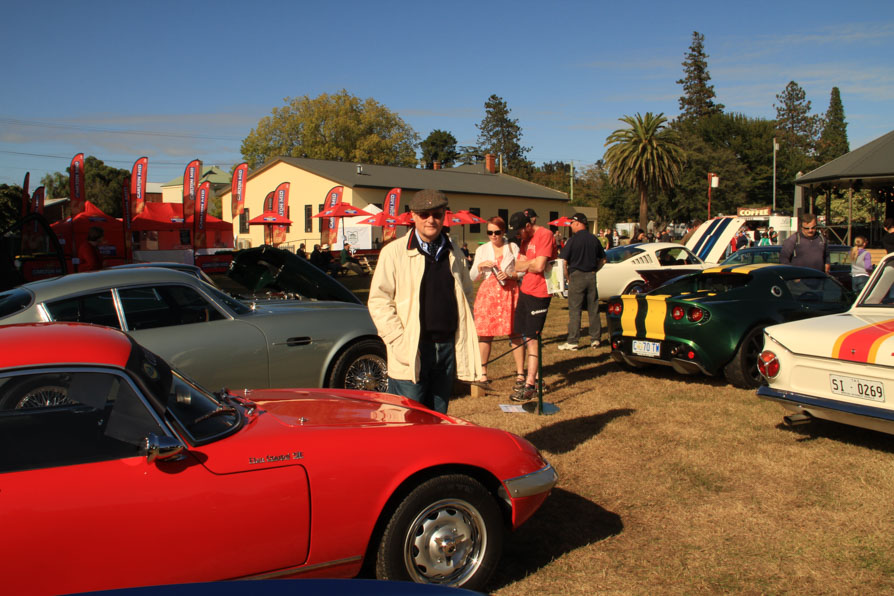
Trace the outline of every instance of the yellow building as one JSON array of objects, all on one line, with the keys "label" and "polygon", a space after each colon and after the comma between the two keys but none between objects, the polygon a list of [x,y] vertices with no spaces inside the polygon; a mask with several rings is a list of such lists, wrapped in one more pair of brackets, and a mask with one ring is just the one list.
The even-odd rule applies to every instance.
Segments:
[{"label": "yellow building", "polygon": [[[250,219],[262,214],[264,198],[283,182],[290,182],[289,205],[289,219],[293,222],[286,237],[286,246],[296,247],[300,243],[305,243],[308,250],[315,244],[328,242],[328,236],[323,238],[320,221],[310,217],[323,210],[328,191],[336,186],[344,186],[342,201],[363,209],[373,204],[381,209],[389,190],[396,187],[403,189],[398,211],[404,212],[416,191],[426,188],[439,189],[447,194],[451,211],[468,210],[485,218],[500,216],[507,220],[512,213],[528,208],[536,209],[539,224],[544,225],[561,216],[575,213],[566,194],[509,175],[494,173],[492,161],[489,169],[484,164],[434,170],[299,158],[282,157],[273,159],[249,174],[246,185],[244,214],[238,217],[233,230],[241,248],[264,244],[264,225],[247,225]],[[484,226],[465,225],[463,231],[456,230],[454,237],[463,239],[472,247],[487,240]],[[223,220],[232,222],[230,190],[221,193]],[[399,226],[398,235],[403,234],[403,228]],[[374,231],[381,237],[381,228]]]}]

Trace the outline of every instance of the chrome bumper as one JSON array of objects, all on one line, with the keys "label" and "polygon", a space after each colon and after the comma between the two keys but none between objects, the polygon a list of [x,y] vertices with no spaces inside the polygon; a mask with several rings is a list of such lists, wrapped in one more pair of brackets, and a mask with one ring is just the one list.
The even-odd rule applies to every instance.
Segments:
[{"label": "chrome bumper", "polygon": [[504,487],[500,488],[501,497],[522,498],[537,495],[548,491],[555,486],[558,480],[558,475],[554,468],[548,463],[546,466],[535,472],[503,481]]}]

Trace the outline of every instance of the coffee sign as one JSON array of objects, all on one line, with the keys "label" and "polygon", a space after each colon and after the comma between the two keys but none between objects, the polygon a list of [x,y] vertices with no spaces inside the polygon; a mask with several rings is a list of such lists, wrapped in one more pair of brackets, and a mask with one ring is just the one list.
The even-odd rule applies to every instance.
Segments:
[{"label": "coffee sign", "polygon": [[766,206],[768,207],[744,208],[738,208],[737,212],[739,217],[770,216],[772,211],[772,207]]}]

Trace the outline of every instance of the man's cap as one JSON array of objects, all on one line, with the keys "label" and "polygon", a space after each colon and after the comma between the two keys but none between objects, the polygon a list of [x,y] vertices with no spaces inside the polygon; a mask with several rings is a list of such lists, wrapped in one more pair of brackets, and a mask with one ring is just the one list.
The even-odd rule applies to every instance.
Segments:
[{"label": "man's cap", "polygon": [[510,217],[509,222],[509,229],[513,231],[517,231],[523,229],[527,224],[531,222],[529,215],[524,212],[516,212]]},{"label": "man's cap", "polygon": [[448,204],[448,198],[443,192],[433,189],[425,189],[416,193],[411,200],[409,206],[410,210],[416,212],[442,208],[446,208]]},{"label": "man's cap", "polygon": [[528,216],[529,218],[533,218],[537,217],[537,214],[535,210],[531,208],[528,208],[524,210],[524,214]]},{"label": "man's cap", "polygon": [[571,218],[571,219],[580,223],[587,227],[588,224],[588,220],[585,214],[581,213],[575,213]]},{"label": "man's cap", "polygon": [[321,248],[323,250],[329,250],[329,244],[323,244]]}]

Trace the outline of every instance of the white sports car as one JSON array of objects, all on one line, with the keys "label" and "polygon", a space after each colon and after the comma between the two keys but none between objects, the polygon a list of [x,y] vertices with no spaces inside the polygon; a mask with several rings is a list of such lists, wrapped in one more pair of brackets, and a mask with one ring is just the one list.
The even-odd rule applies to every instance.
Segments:
[{"label": "white sports car", "polygon": [[781,403],[791,413],[783,418],[788,425],[804,424],[818,418],[894,434],[894,305],[894,253],[881,262],[850,310],[844,313],[766,327],[764,348],[758,359],[758,368],[769,384],[758,389],[759,397]]},{"label": "white sports car", "polygon": [[597,288],[600,300],[604,301],[615,295],[644,292],[649,287],[654,287],[674,277],[699,270],[722,261],[733,237],[745,222],[744,218],[734,217],[717,217],[701,225],[684,246],[677,243],[660,242],[623,245],[606,251],[606,263],[597,273]]}]

